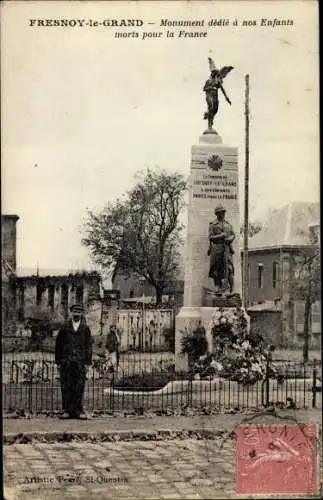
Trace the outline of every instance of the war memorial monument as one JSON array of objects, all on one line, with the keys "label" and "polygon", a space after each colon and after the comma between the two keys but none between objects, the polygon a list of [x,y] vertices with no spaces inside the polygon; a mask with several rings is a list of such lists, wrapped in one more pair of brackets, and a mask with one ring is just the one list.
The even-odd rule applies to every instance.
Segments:
[{"label": "war memorial monument", "polygon": [[208,327],[216,310],[220,308],[232,308],[241,307],[241,271],[239,241],[240,233],[238,151],[237,147],[225,143],[220,135],[214,128],[214,119],[218,112],[220,90],[230,105],[232,105],[223,87],[223,80],[234,67],[226,66],[221,69],[216,68],[213,60],[209,57],[210,76],[204,85],[207,107],[204,117],[209,125],[200,137],[198,144],[192,145],[191,154],[186,252],[184,286],[184,304],[176,318],[175,355],[176,370],[187,370],[187,358],[181,354],[181,338],[186,333],[194,330],[201,324],[206,328],[209,350],[212,351],[212,340]]}]

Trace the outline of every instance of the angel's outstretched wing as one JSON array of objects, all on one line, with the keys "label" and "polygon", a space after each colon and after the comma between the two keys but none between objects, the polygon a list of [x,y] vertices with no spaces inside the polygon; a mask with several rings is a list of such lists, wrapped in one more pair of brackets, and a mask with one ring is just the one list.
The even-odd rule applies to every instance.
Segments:
[{"label": "angel's outstretched wing", "polygon": [[216,70],[216,67],[214,62],[212,58],[208,57],[208,59],[210,71]]},{"label": "angel's outstretched wing", "polygon": [[228,74],[233,68],[233,66],[224,66],[223,68],[219,70],[219,75],[222,79],[226,77]]}]

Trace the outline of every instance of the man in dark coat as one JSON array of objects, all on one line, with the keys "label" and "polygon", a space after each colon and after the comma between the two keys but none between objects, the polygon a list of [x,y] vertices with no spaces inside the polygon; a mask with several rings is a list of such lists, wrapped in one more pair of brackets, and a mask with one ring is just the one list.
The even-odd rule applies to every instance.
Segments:
[{"label": "man in dark coat", "polygon": [[55,355],[55,361],[59,368],[62,394],[63,418],[86,418],[82,405],[84,392],[87,367],[92,364],[92,339],[89,327],[86,325],[84,317],[84,309],[82,305],[74,305],[70,308],[72,316],[69,322],[61,328],[56,338]]},{"label": "man in dark coat", "polygon": [[106,348],[111,356],[112,354],[113,361],[115,356],[115,362],[113,362],[113,365],[117,365],[116,366],[118,370],[120,355],[120,339],[118,334],[116,325],[111,325],[110,328],[106,341]]}]

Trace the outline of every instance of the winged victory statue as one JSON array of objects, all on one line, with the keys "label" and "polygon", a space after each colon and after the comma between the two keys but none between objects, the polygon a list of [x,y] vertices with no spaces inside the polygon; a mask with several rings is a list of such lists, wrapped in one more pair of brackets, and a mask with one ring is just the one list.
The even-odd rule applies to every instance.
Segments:
[{"label": "winged victory statue", "polygon": [[206,100],[208,108],[207,112],[204,113],[204,119],[208,119],[208,131],[213,131],[213,126],[214,118],[218,111],[219,105],[219,101],[218,92],[220,88],[227,102],[231,105],[231,102],[225,91],[223,87],[223,80],[233,68],[233,66],[225,66],[221,69],[217,69],[214,62],[212,58],[209,57],[208,60],[211,74],[209,79],[205,83],[203,90],[206,94]]}]

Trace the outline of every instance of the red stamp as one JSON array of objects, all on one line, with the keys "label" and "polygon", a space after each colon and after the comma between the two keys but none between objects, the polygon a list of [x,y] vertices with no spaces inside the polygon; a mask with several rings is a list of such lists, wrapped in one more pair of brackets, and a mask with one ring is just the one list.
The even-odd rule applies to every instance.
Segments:
[{"label": "red stamp", "polygon": [[245,424],[235,427],[236,439],[236,494],[314,494],[319,492],[318,428],[316,424],[311,424],[303,426],[287,423],[289,424]]}]

